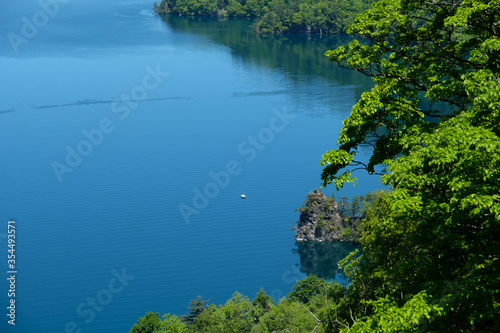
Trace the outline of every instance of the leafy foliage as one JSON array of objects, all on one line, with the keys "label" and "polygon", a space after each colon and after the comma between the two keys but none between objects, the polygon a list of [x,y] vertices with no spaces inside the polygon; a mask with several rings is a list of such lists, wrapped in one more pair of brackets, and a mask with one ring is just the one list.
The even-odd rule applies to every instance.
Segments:
[{"label": "leafy foliage", "polygon": [[[252,301],[237,292],[223,305],[210,304],[196,317],[191,325],[187,329],[181,321],[176,317],[177,323],[183,325],[182,330],[174,330],[172,325],[168,326],[162,325],[157,313],[149,313],[138,321],[141,325],[135,324],[131,332],[142,333],[149,332],[153,333],[162,332],[201,332],[205,333],[226,332],[243,333],[284,332],[328,332],[328,314],[330,310],[338,307],[332,300],[345,296],[346,292],[345,287],[335,283],[331,283],[312,275],[298,282],[296,288],[288,294],[288,299],[284,297],[276,304],[262,289]],[[169,314],[164,318],[171,318]]]},{"label": "leafy foliage", "polygon": [[148,312],[145,316],[140,318],[137,323],[132,326],[130,333],[158,333],[162,332],[181,333],[187,333],[187,328],[176,315],[165,314],[161,320],[158,313]]},{"label": "leafy foliage", "polygon": [[[322,174],[324,185],[332,182],[339,188],[347,181],[354,181],[352,171],[360,168],[372,173],[382,173],[382,182],[391,186],[392,192],[382,194],[363,222],[362,256],[350,256],[343,263],[344,271],[353,280],[348,292],[364,306],[343,319],[344,331],[361,332],[383,331],[388,332],[494,332],[500,329],[500,153],[500,117],[499,2],[495,1],[392,1],[382,0],[360,15],[347,31],[365,37],[367,42],[355,41],[326,53],[330,59],[372,77],[377,85],[355,105],[340,134],[338,149],[325,153],[321,163],[326,166]],[[372,153],[369,161],[357,161],[356,154],[361,145],[372,147]],[[382,172],[376,166],[386,167]]]},{"label": "leafy foliage", "polygon": [[[321,163],[326,166],[322,174],[324,185],[333,181],[338,188],[346,182],[354,181],[351,171],[361,168],[375,174],[375,166],[383,164],[385,160],[395,158],[401,154],[404,138],[407,134],[414,136],[431,131],[436,127],[439,120],[446,120],[468,109],[476,125],[488,124],[489,129],[498,124],[498,107],[483,108],[485,99],[498,99],[498,81],[499,59],[495,54],[498,50],[498,12],[495,2],[472,1],[395,1],[383,0],[373,4],[373,8],[364,12],[357,17],[355,23],[348,28],[347,33],[357,34],[366,39],[366,44],[354,39],[350,44],[325,53],[331,60],[372,77],[377,84],[370,92],[366,92],[354,107],[350,116],[345,121],[339,137],[339,149],[325,153]],[[367,163],[355,159],[358,148],[363,145],[370,146],[374,152]],[[341,169],[347,170],[338,175]]]},{"label": "leafy foliage", "polygon": [[304,303],[308,303],[311,298],[317,294],[321,293],[322,289],[322,285],[324,281],[313,274],[311,274],[304,279],[297,282],[297,284],[293,286],[292,290],[289,295],[289,300]]},{"label": "leafy foliage", "polygon": [[364,317],[355,324],[350,331],[354,333],[371,332],[422,332],[422,323],[431,319],[431,316],[439,316],[442,312],[442,308],[437,304],[429,304],[428,296],[423,291],[405,303],[403,307],[398,307],[397,303],[386,298],[383,298],[369,303],[374,306],[374,314],[368,317]]},{"label": "leafy foliage", "polygon": [[266,332],[311,332],[317,325],[315,320],[309,311],[298,303],[292,302],[283,298],[283,299],[261,318],[257,324],[252,328],[251,333]]}]

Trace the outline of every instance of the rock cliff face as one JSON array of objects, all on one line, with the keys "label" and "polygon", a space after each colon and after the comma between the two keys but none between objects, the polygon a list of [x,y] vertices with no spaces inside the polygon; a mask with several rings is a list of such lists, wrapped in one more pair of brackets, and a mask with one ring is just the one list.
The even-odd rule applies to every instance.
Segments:
[{"label": "rock cliff face", "polygon": [[341,217],[339,213],[338,204],[333,198],[329,198],[320,191],[316,190],[308,194],[303,206],[298,209],[300,212],[300,220],[298,221],[297,230],[295,237],[297,241],[316,241],[320,242],[331,241],[357,241],[355,226],[361,223],[356,223],[351,219]]}]

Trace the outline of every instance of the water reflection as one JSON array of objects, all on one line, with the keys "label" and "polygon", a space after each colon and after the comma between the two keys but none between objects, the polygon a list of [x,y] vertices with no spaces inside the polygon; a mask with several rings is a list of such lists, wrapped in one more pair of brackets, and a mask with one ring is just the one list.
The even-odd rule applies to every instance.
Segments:
[{"label": "water reflection", "polygon": [[301,34],[267,35],[257,34],[250,30],[250,26],[254,21],[250,19],[231,19],[219,20],[215,18],[167,16],[162,18],[166,25],[174,32],[193,34],[204,36],[216,43],[230,48],[235,61],[240,61],[248,65],[256,65],[269,68],[282,70],[289,81],[296,85],[296,88],[312,87],[319,77],[327,80],[329,86],[343,86],[347,81],[351,85],[350,89],[354,91],[352,102],[356,101],[363,92],[369,90],[373,85],[372,79],[357,72],[340,67],[333,63],[324,55],[325,51],[350,42],[354,38],[346,35],[313,35]]},{"label": "water reflection", "polygon": [[337,241],[339,242],[296,242],[297,248],[292,249],[292,252],[300,254],[300,271],[309,274],[315,274],[326,279],[334,279],[339,272],[338,267],[339,261],[346,257],[351,252],[359,247],[353,243]]}]

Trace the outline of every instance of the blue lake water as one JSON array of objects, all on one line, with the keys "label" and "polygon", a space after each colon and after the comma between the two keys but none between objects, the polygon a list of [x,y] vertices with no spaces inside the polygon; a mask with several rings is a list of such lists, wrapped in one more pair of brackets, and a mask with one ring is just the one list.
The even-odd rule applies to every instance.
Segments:
[{"label": "blue lake water", "polygon": [[[0,154],[0,240],[2,276],[7,277],[7,220],[16,220],[16,327],[7,324],[8,281],[0,282],[0,332],[125,332],[146,312],[185,314],[189,301],[201,293],[216,304],[225,302],[236,290],[253,298],[262,286],[275,300],[287,294],[297,279],[303,278],[291,228],[299,217],[295,209],[301,205],[307,192],[320,186],[320,155],[335,146],[341,124],[362,92],[370,88],[370,80],[333,65],[322,53],[343,40],[322,36],[257,36],[248,29],[252,21],[172,18],[166,20],[151,15],[152,0],[62,1],[6,0],[0,12]],[[378,179],[360,174],[359,185],[343,188],[341,195],[359,195],[380,187]]]}]

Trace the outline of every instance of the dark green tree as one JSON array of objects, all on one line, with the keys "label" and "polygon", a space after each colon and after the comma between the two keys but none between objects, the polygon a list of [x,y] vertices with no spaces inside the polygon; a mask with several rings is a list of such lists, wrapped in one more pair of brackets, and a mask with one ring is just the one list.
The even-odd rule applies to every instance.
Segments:
[{"label": "dark green tree", "polygon": [[282,333],[289,332],[311,332],[315,331],[318,332],[319,324],[315,319],[313,314],[302,304],[288,300],[284,298],[267,313],[259,319],[259,323],[252,327],[251,333],[272,332],[278,332]]},{"label": "dark green tree", "polygon": [[257,293],[256,297],[252,300],[253,310],[253,317],[255,322],[258,322],[259,318],[261,317],[268,312],[274,307],[274,301],[261,287],[261,290]]},{"label": "dark green tree", "polygon": [[301,280],[297,281],[297,283],[292,287],[292,291],[288,295],[288,299],[292,301],[303,303],[308,303],[309,300],[316,295],[322,293],[323,289],[324,279],[319,278],[314,274],[310,274],[305,278]]},{"label": "dark green tree", "polygon": [[193,323],[193,322],[199,315],[201,313],[205,310],[205,305],[210,301],[208,300],[202,300],[203,296],[202,295],[198,295],[196,299],[190,301],[190,306],[187,307],[190,311],[189,313],[181,316],[181,318],[182,322],[189,326]]},{"label": "dark green tree", "polygon": [[352,200],[351,207],[351,213],[350,215],[354,217],[359,215],[361,212],[362,207],[362,203],[359,196],[354,196]]},{"label": "dark green tree", "polygon": [[339,198],[338,205],[339,213],[342,218],[347,219],[352,216],[351,213],[351,203],[349,202],[349,198],[345,196],[343,196]]}]

